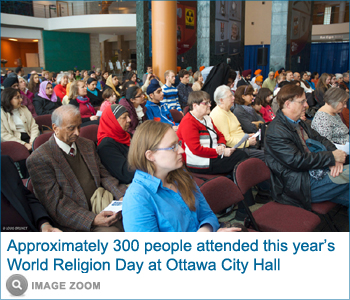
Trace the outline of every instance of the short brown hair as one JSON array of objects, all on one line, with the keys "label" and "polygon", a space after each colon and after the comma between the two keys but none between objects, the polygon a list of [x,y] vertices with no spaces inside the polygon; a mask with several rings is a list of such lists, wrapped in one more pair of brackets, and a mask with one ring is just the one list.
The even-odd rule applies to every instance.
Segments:
[{"label": "short brown hair", "polygon": [[298,86],[291,84],[287,84],[281,88],[277,95],[277,101],[280,109],[282,110],[286,101],[291,100],[289,101],[293,101],[296,96],[301,97],[304,93],[304,89]]},{"label": "short brown hair", "polygon": [[189,94],[187,104],[189,106],[189,110],[193,110],[193,104],[198,104],[198,105],[205,100],[210,100],[210,96],[207,92],[203,91],[194,91]]},{"label": "short brown hair", "polygon": [[112,96],[114,95],[112,94],[115,94],[113,90],[109,88],[107,89],[104,91],[103,90],[102,97],[104,100]]},{"label": "short brown hair", "polygon": [[183,78],[185,75],[189,75],[189,73],[186,69],[182,69],[181,71],[180,69],[179,75],[178,73],[179,78]]},{"label": "short brown hair", "polygon": [[238,87],[236,91],[234,97],[235,95],[235,103],[240,105],[244,105],[245,103],[245,101],[242,96],[253,95],[254,89],[251,85],[245,85]]}]

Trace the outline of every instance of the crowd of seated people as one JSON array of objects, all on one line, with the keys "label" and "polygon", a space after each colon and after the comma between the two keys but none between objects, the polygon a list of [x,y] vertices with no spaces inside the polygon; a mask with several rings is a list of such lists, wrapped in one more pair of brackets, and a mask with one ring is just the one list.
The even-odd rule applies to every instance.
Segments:
[{"label": "crowd of seated people", "polygon": [[[311,210],[311,204],[328,200],[345,206],[349,206],[349,155],[344,146],[349,144],[348,109],[349,73],[313,74],[307,71],[301,72],[283,71],[271,72],[264,82],[260,69],[256,70],[251,81],[252,70],[244,70],[241,77],[225,63],[211,68],[204,81],[201,70],[193,73],[191,67],[175,71],[167,70],[162,78],[154,73],[150,65],[141,82],[131,67],[121,82],[119,75],[99,70],[68,71],[59,73],[44,71],[41,77],[33,71],[27,81],[22,69],[8,74],[3,83],[1,102],[1,142],[15,141],[30,152],[26,162],[33,193],[24,188],[17,191],[16,199],[24,209],[18,209],[7,190],[15,187],[23,168],[23,161],[15,164],[7,157],[3,157],[2,173],[12,169],[10,184],[2,190],[2,204],[18,222],[30,231],[93,231],[97,232],[142,231],[241,231],[238,227],[219,229],[220,224],[194,180],[206,176],[226,176],[234,181],[236,164],[253,156],[265,161],[271,172],[271,182],[264,182],[270,200]],[[52,136],[38,148],[33,148],[33,141],[41,135],[36,117],[50,115]],[[123,200],[123,215],[104,210],[112,200]],[[96,126],[96,137],[91,140],[80,136],[80,127]],[[248,216],[241,202],[234,217],[242,222]],[[249,206],[256,202],[250,189],[243,197]],[[8,216],[2,219],[11,226]]]}]

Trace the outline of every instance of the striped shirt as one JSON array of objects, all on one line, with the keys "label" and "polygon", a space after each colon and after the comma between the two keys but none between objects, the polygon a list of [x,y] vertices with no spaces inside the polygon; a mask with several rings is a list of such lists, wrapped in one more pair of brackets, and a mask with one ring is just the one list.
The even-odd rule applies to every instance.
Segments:
[{"label": "striped shirt", "polygon": [[179,110],[181,113],[182,111],[181,107],[178,101],[178,92],[177,88],[173,87],[174,86],[168,87],[165,83],[162,87],[162,90],[164,94],[164,97],[162,101],[161,102],[162,104],[166,104],[168,110],[175,109]]}]

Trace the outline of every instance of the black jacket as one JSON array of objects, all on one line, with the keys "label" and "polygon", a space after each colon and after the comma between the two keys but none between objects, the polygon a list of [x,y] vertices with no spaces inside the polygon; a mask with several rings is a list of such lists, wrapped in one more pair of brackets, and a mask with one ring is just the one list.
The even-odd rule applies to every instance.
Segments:
[{"label": "black jacket", "polygon": [[97,147],[97,151],[102,163],[110,173],[114,177],[118,179],[122,183],[127,184],[131,183],[134,176],[135,171],[130,170],[127,161],[127,159],[129,148],[127,145],[119,143],[113,139],[109,137],[105,137]]},{"label": "black jacket", "polygon": [[[36,199],[34,194],[24,187],[22,181],[19,176],[17,169],[12,160],[9,156],[1,155],[1,192],[11,204],[15,210],[19,213],[29,226],[31,231],[38,231],[39,225],[45,221],[49,221],[52,225],[53,223],[51,219],[45,209],[43,205]],[[2,211],[2,215],[7,212]],[[6,225],[2,223],[2,227]]]},{"label": "black jacket", "polygon": [[91,105],[95,107],[97,106],[101,106],[102,102],[103,102],[102,93],[102,92],[97,89],[95,89],[97,92],[98,93],[97,96],[89,91],[88,89],[87,93],[87,97],[90,99],[90,103],[93,104]]},{"label": "black jacket", "polygon": [[53,102],[49,100],[45,99],[41,97],[36,94],[33,100],[33,104],[35,108],[35,110],[38,116],[41,115],[52,114],[53,111],[57,108],[62,105],[61,101],[59,97],[57,97],[57,102]]},{"label": "black jacket", "polygon": [[272,191],[272,196],[275,201],[282,203],[296,206],[311,210],[311,196],[309,170],[315,169],[319,169],[335,165],[335,160],[332,151],[337,149],[328,139],[321,136],[306,123],[300,120],[300,124],[311,139],[321,142],[329,151],[315,153],[309,152],[305,152],[299,136],[296,130],[286,118],[281,110],[277,110],[276,118],[270,123],[266,131],[265,142],[265,159],[267,164],[271,171]]}]

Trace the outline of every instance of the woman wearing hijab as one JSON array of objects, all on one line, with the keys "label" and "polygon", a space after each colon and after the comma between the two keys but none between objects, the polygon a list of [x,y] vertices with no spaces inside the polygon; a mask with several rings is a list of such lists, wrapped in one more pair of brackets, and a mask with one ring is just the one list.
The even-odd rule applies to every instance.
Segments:
[{"label": "woman wearing hijab", "polygon": [[145,100],[144,95],[140,87],[136,86],[132,86],[127,89],[126,93],[126,97],[121,99],[119,103],[125,107],[129,113],[129,118],[130,116],[131,122],[128,131],[129,133],[134,134],[137,127],[142,123],[147,120],[146,111],[148,110],[145,106]]},{"label": "woman wearing hijab", "polygon": [[62,105],[61,101],[56,95],[53,89],[52,84],[50,81],[43,81],[40,85],[38,94],[34,97],[33,102],[34,107],[37,114],[38,115],[52,114],[53,111],[57,108]]},{"label": "woman wearing hijab", "polygon": [[110,74],[106,81],[106,85],[104,86],[103,91],[104,91],[109,88],[113,90],[115,93],[117,97],[118,100],[120,97],[119,82],[118,78],[116,74]]},{"label": "woman wearing hijab", "polygon": [[98,144],[97,151],[100,157],[102,163],[110,173],[122,183],[127,184],[131,183],[134,176],[134,171],[130,170],[127,160],[130,145],[131,137],[127,131],[130,125],[130,119],[128,111],[124,106],[118,104],[114,104],[109,107],[107,107],[101,117],[98,132]]}]

